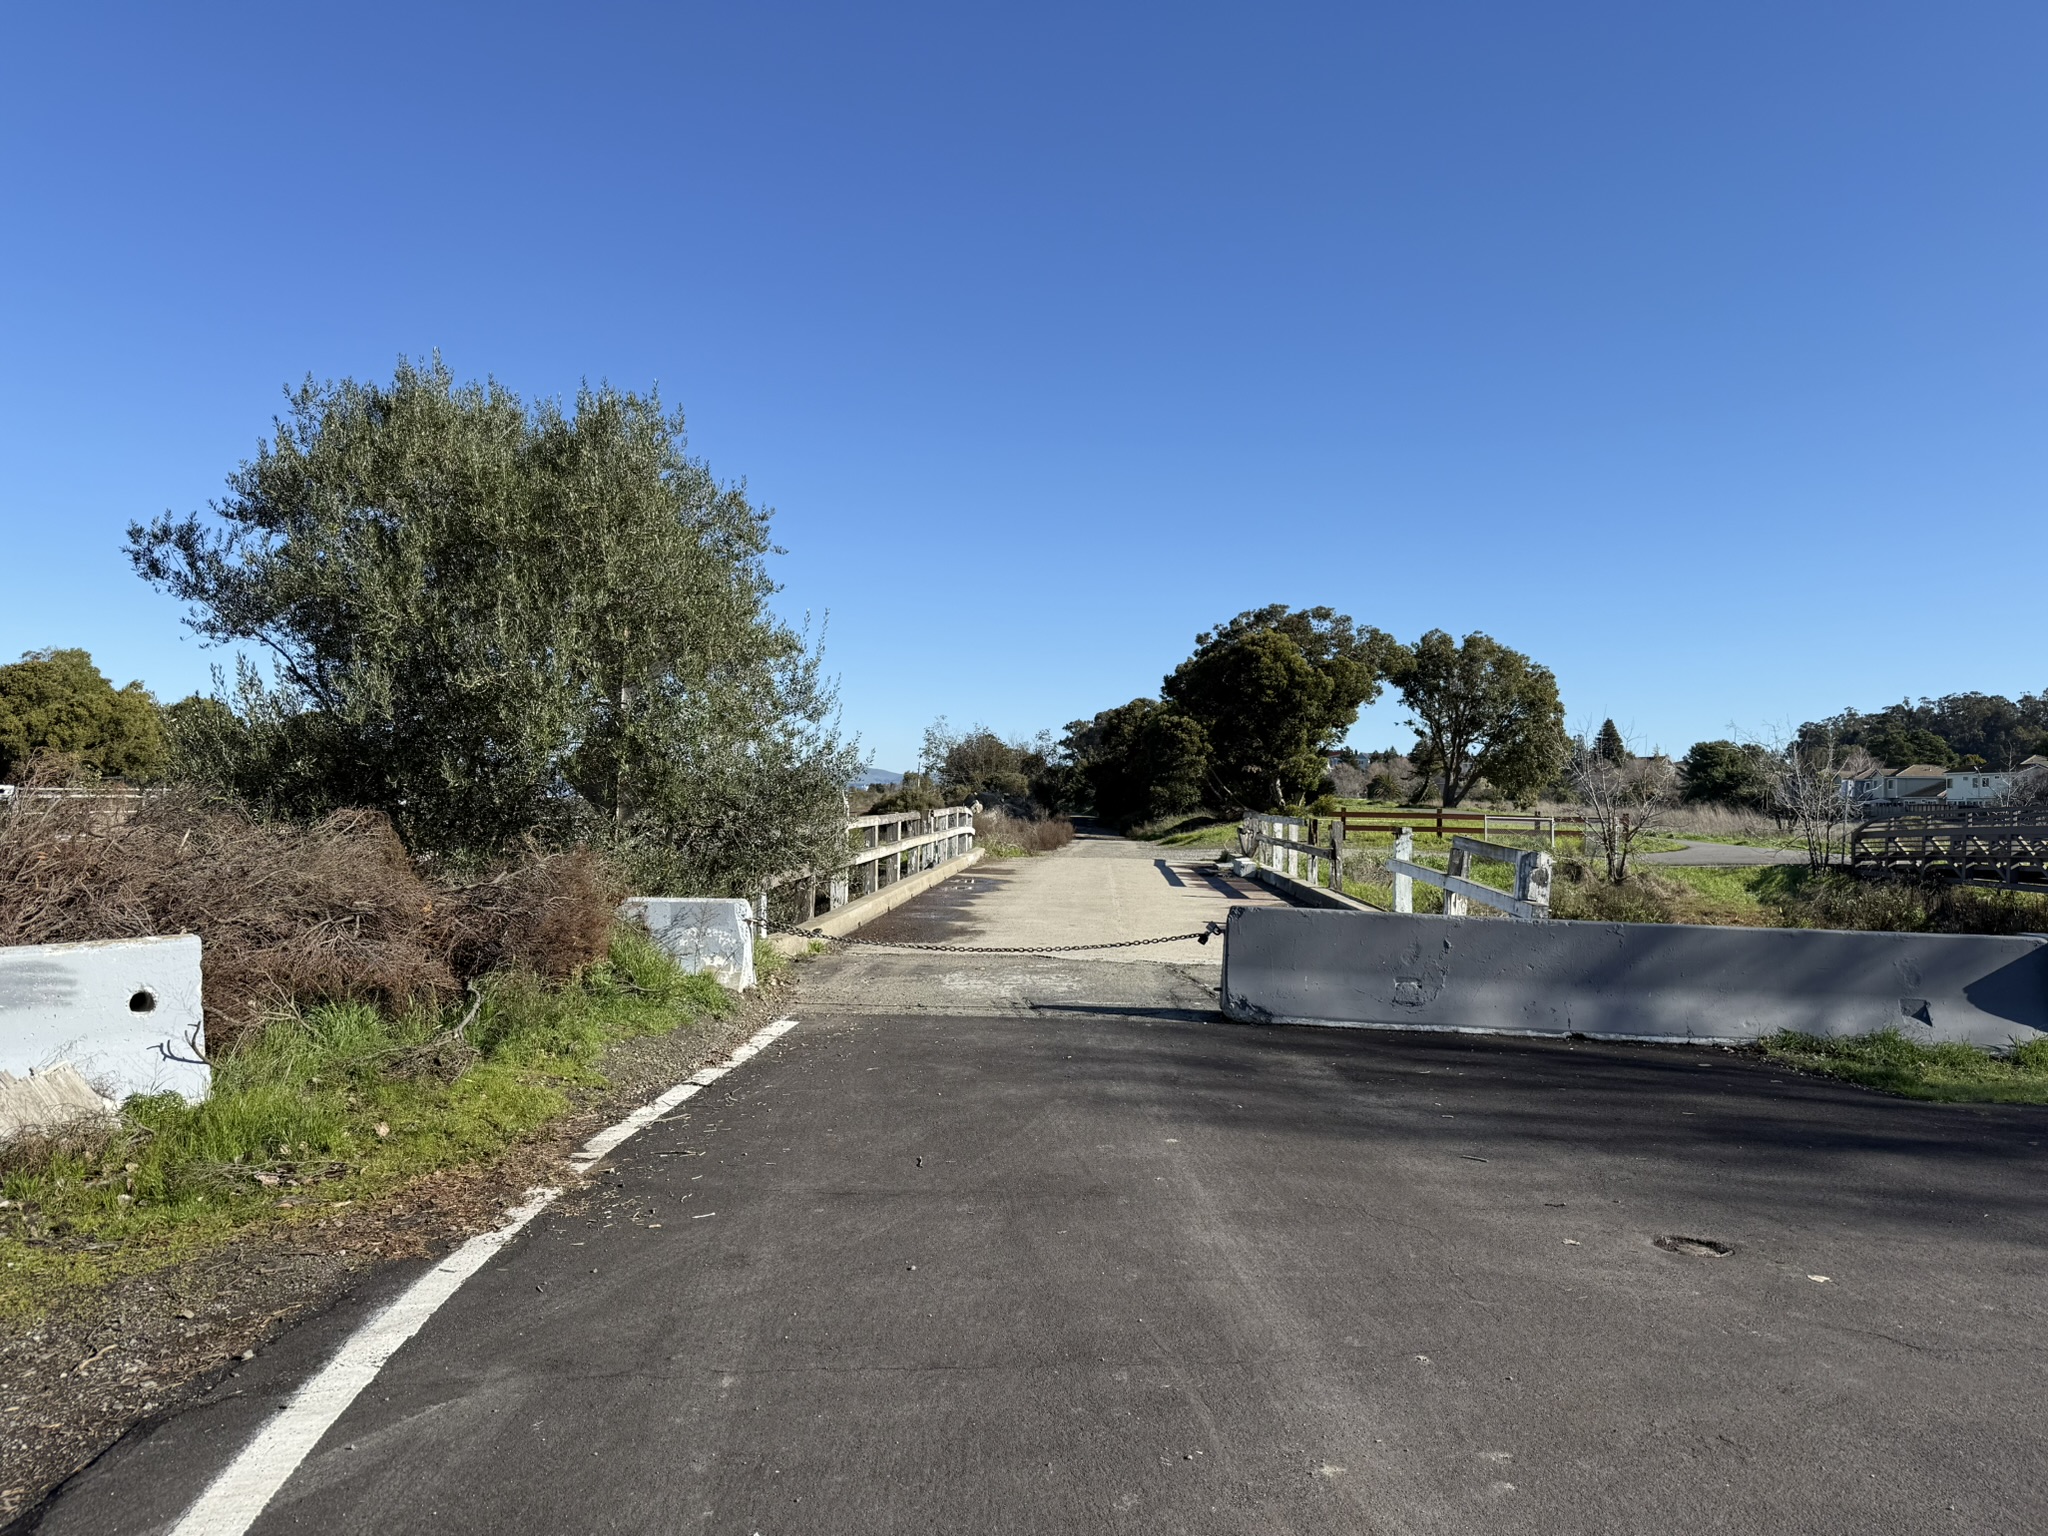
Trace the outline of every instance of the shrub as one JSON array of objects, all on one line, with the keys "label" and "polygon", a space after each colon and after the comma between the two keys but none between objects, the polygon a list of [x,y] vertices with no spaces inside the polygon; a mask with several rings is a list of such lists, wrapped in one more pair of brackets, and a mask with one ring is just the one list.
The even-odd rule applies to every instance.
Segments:
[{"label": "shrub", "polygon": [[294,1003],[353,1000],[397,1010],[447,999],[471,979],[508,967],[560,979],[602,957],[616,902],[596,858],[586,851],[529,855],[492,877],[458,886],[428,882],[379,812],[345,810],[308,825],[259,821],[226,802],[187,789],[147,796],[127,821],[109,823],[104,810],[82,799],[31,799],[0,816],[0,944],[35,944],[197,933],[204,943],[204,1004],[210,1053],[217,1053],[263,1017]]},{"label": "shrub", "polygon": [[1954,886],[1870,881],[1835,872],[1811,881],[1779,903],[1788,926],[1879,931],[2005,935],[2048,931],[2048,896]]},{"label": "shrub", "polygon": [[1059,816],[1035,820],[1016,816],[1004,811],[983,810],[975,815],[976,842],[991,857],[1012,857],[1053,851],[1070,843],[1076,834],[1072,822]]}]

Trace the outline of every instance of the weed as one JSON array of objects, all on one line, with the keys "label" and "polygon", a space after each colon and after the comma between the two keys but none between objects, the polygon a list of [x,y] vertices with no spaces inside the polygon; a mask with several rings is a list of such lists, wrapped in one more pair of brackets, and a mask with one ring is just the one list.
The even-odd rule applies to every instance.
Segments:
[{"label": "weed", "polygon": [[258,1223],[298,1221],[333,1203],[378,1194],[435,1169],[484,1160],[540,1129],[568,1109],[570,1088],[602,1084],[595,1065],[608,1043],[729,1013],[734,1001],[710,976],[685,974],[641,931],[621,924],[612,934],[607,958],[572,983],[555,985],[527,973],[495,974],[474,986],[468,1004],[388,1010],[355,1000],[273,1013],[215,1061],[211,1094],[194,1106],[173,1095],[130,1098],[117,1125],[64,1137],[12,1142],[0,1151],[0,1313],[34,1310],[54,1287],[87,1285],[158,1265]]},{"label": "weed", "polygon": [[1800,1070],[1839,1078],[1887,1093],[1933,1101],[2048,1104],[2048,1036],[2038,1037],[1998,1054],[1960,1043],[1929,1044],[1913,1041],[1893,1028],[1875,1035],[1841,1038],[1823,1038],[1788,1032],[1777,1034],[1760,1043],[1767,1057]]}]

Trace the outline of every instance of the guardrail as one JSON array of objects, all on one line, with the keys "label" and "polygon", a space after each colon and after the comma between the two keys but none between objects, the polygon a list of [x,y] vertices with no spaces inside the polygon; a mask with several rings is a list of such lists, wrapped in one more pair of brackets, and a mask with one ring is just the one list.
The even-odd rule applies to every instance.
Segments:
[{"label": "guardrail", "polygon": [[[1413,914],[1413,885],[1417,879],[1444,891],[1444,916],[1468,916],[1468,902],[1475,900],[1523,921],[1538,921],[1549,918],[1553,863],[1549,851],[1525,850],[1459,836],[1453,838],[1448,870],[1441,872],[1413,862],[1414,829],[1403,826],[1396,835],[1393,857],[1386,862],[1393,879],[1393,908],[1396,913]],[[1473,861],[1499,862],[1515,866],[1514,891],[1503,892],[1469,878]]]},{"label": "guardrail", "polygon": [[765,924],[769,893],[795,887],[796,921],[806,923],[820,915],[821,887],[825,912],[833,911],[862,896],[873,894],[911,875],[971,852],[975,845],[973,805],[855,817],[847,820],[847,862],[837,870],[792,872],[765,883],[756,901],[756,914]]}]

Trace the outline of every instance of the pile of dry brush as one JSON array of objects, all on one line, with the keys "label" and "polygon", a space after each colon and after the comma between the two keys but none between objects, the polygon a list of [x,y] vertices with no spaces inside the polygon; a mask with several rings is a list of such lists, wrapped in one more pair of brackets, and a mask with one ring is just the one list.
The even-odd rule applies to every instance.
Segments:
[{"label": "pile of dry brush", "polygon": [[309,826],[255,820],[234,805],[189,789],[145,795],[126,816],[100,800],[27,794],[0,815],[0,946],[196,933],[204,940],[204,1002],[209,1050],[217,1052],[264,1015],[290,1002],[362,998],[394,1007],[445,1000],[488,971],[514,969],[559,979],[604,955],[618,896],[604,868],[591,852],[533,853],[487,878],[459,885],[425,879],[381,813],[344,811]]},{"label": "pile of dry brush", "polygon": [[1062,817],[1046,817],[1034,820],[1014,815],[999,809],[976,812],[974,819],[977,843],[999,857],[1001,850],[1020,849],[1028,853],[1050,852],[1071,842],[1076,834],[1072,822]]}]

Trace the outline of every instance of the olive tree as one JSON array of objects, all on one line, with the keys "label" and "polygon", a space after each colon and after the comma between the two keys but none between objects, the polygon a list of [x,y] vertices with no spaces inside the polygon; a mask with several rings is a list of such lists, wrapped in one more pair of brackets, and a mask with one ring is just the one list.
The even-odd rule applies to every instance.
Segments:
[{"label": "olive tree", "polygon": [[652,396],[585,387],[567,412],[552,400],[528,404],[496,383],[458,384],[438,359],[426,367],[401,362],[391,383],[305,384],[291,395],[288,414],[207,511],[130,526],[129,553],[140,575],[189,605],[188,624],[208,640],[254,646],[272,659],[271,683],[246,672],[227,704],[235,725],[193,711],[193,732],[246,790],[298,815],[350,804],[385,809],[416,851],[486,855],[525,837],[601,836],[690,887],[740,889],[764,875],[821,861],[837,848],[841,790],[858,757],[837,735],[835,703],[814,646],[769,613],[769,513],[686,453],[682,418]]}]

